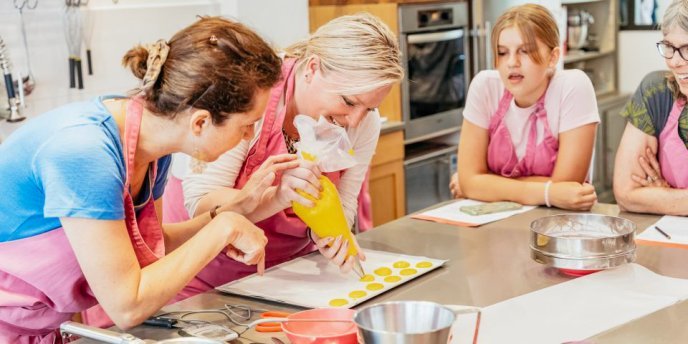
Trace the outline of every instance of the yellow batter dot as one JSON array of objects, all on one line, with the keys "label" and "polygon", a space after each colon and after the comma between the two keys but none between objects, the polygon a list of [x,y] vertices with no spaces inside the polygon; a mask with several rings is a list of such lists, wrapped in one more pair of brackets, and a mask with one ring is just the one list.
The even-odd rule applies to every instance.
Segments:
[{"label": "yellow batter dot", "polygon": [[387,276],[391,275],[392,272],[390,268],[384,267],[382,267],[377,269],[373,272],[377,275],[382,276]]},{"label": "yellow batter dot", "polygon": [[427,268],[432,267],[432,263],[427,261],[423,261],[416,264],[417,269],[418,268]]},{"label": "yellow batter dot", "polygon": [[400,274],[403,276],[412,275],[417,273],[417,270],[410,268],[406,269],[404,269],[400,271]]},{"label": "yellow batter dot", "polygon": [[388,276],[386,277],[385,277],[384,281],[388,283],[395,283],[400,281],[401,279],[401,277],[397,276]]},{"label": "yellow batter dot", "polygon": [[394,269],[395,268],[408,268],[410,265],[410,263],[405,261],[398,261],[393,264]]},{"label": "yellow batter dot", "polygon": [[329,303],[330,306],[335,307],[340,307],[344,306],[348,304],[348,301],[344,299],[332,299]]},{"label": "yellow batter dot", "polygon": [[378,283],[371,283],[366,286],[366,288],[369,290],[374,291],[383,289],[384,287],[382,284]]},{"label": "yellow batter dot", "polygon": [[375,277],[373,275],[367,274],[362,277],[361,277],[359,281],[362,282],[371,282],[375,280]]},{"label": "yellow batter dot", "polygon": [[349,293],[349,297],[353,299],[357,299],[365,297],[368,294],[364,291],[360,290],[356,290]]}]

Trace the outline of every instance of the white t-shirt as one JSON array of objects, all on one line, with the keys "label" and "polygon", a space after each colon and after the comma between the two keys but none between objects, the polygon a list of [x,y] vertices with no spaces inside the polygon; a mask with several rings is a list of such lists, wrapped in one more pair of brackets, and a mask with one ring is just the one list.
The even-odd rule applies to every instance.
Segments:
[{"label": "white t-shirt", "polygon": [[[549,125],[553,135],[557,138],[559,133],[574,129],[587,124],[600,122],[595,93],[592,83],[584,72],[576,69],[556,71],[550,82],[544,101]],[[465,119],[473,124],[488,130],[490,121],[497,110],[505,89],[497,70],[487,70],[479,73],[474,77],[470,85],[463,115]],[[525,154],[529,134],[528,118],[535,109],[535,104],[527,108],[518,108],[513,98],[504,118],[505,124],[509,131],[516,151],[517,156],[520,160]],[[544,125],[538,121],[537,130],[537,143],[541,142],[544,137]]]},{"label": "white t-shirt", "polygon": [[[174,173],[177,178],[182,177],[185,202],[185,206],[189,214],[194,214],[200,199],[208,193],[220,187],[234,188],[238,175],[251,147],[258,141],[262,126],[262,120],[256,124],[256,135],[250,142],[243,140],[234,148],[220,156],[216,161],[209,163],[203,173],[196,173]],[[342,175],[338,185],[338,190],[349,226],[351,226],[357,213],[358,201],[358,196],[373,155],[375,151],[381,128],[379,111],[375,110],[368,113],[357,128],[347,128],[347,134],[351,142],[359,164],[346,170]],[[178,164],[175,160],[175,165],[189,166],[185,163]],[[279,107],[283,106],[282,102]]]}]

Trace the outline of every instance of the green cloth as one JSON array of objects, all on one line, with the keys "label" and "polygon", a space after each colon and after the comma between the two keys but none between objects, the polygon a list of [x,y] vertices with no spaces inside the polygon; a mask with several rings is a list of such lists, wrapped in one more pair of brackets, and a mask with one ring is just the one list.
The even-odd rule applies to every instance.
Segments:
[{"label": "green cloth", "polygon": [[[620,115],[628,120],[631,124],[645,133],[659,138],[659,136],[665,126],[668,119],[674,102],[674,98],[668,86],[667,75],[667,71],[656,71],[648,74],[644,78],[631,99],[626,105]],[[679,118],[679,135],[688,149],[688,106],[685,106]]]}]

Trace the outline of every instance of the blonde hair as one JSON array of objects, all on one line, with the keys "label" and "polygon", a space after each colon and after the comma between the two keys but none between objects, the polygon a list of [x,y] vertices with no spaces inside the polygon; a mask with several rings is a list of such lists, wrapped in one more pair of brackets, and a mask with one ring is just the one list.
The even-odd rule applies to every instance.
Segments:
[{"label": "blonde hair", "polygon": [[301,70],[312,57],[318,57],[320,61],[320,67],[324,75],[334,73],[342,77],[344,81],[336,82],[334,92],[350,95],[366,93],[399,82],[403,77],[404,72],[401,63],[401,54],[396,36],[392,32],[380,19],[368,13],[359,13],[354,15],[348,15],[335,18],[319,28],[308,38],[292,45],[286,49],[286,57],[292,57],[297,59],[297,70]]},{"label": "blonde hair", "polygon": [[[501,15],[494,26],[492,32],[491,43],[494,56],[498,54],[499,36],[504,29],[514,27],[519,30],[526,46],[537,46],[536,39],[538,39],[551,50],[559,46],[559,33],[557,24],[550,12],[545,7],[535,4],[526,4],[511,8]],[[528,56],[537,64],[541,64],[545,63],[545,59],[538,49],[528,49]],[[497,67],[497,59],[495,59],[495,67]]]},{"label": "blonde hair", "polygon": [[[688,32],[688,0],[673,0],[666,9],[660,26],[665,37],[671,29],[678,27],[684,31]],[[667,80],[667,85],[675,99],[681,98],[686,99],[686,95],[682,94],[679,86],[672,72],[666,74]]]}]

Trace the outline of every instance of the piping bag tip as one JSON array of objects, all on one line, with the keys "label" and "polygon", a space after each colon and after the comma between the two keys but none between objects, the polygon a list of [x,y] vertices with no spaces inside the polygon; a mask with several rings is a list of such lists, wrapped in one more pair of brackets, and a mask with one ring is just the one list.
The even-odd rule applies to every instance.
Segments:
[{"label": "piping bag tip", "polygon": [[360,277],[358,278],[362,278],[365,276],[365,272],[359,258],[356,256],[355,255],[354,260],[353,271]]}]

